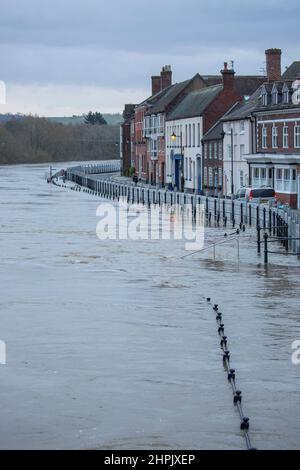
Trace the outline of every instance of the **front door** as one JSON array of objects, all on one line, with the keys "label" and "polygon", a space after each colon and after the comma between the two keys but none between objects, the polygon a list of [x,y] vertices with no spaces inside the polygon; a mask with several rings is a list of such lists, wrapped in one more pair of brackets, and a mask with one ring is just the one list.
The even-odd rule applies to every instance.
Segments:
[{"label": "front door", "polygon": [[179,182],[180,176],[180,161],[176,159],[175,162],[175,185],[178,190],[180,187],[180,180]]},{"label": "front door", "polygon": [[166,186],[165,185],[165,164],[166,163],[162,162],[161,167],[161,179],[162,187]]}]

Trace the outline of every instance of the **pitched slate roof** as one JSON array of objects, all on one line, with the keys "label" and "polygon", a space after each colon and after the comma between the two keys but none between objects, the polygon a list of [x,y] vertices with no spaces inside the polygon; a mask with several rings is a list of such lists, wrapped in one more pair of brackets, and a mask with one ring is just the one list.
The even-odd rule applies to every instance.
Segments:
[{"label": "pitched slate roof", "polygon": [[292,63],[283,74],[282,76],[283,80],[295,80],[300,73],[300,61],[296,61]]},{"label": "pitched slate roof", "polygon": [[147,114],[155,114],[160,113],[165,111],[166,109],[179,94],[183,92],[186,87],[192,82],[193,78],[172,85],[156,96],[158,99],[153,101],[149,100],[148,103],[150,107]]},{"label": "pitched slate roof", "polygon": [[[235,83],[236,89],[241,96],[251,96],[266,80],[266,76],[241,76],[237,75],[235,78]],[[205,76],[201,76],[206,82],[209,86],[222,83],[222,76],[209,75]]]},{"label": "pitched slate roof", "polygon": [[221,119],[221,121],[225,121],[238,120],[245,119],[250,117],[252,112],[256,110],[257,106],[258,106],[261,93],[261,86],[260,88],[256,90],[253,94],[248,100],[244,100],[236,104],[234,108],[224,116]]},{"label": "pitched slate roof", "polygon": [[190,92],[167,116],[167,120],[173,120],[199,116],[204,112],[207,107],[218,95],[222,91],[223,87],[222,85],[215,85],[198,90]]},{"label": "pitched slate roof", "polygon": [[202,140],[205,141],[218,140],[222,139],[223,127],[223,122],[220,120],[204,135]]},{"label": "pitched slate roof", "polygon": [[171,86],[164,89],[153,95],[149,97],[145,100],[137,105],[136,105],[137,107],[144,106],[154,105],[157,102],[166,94],[168,90],[174,86],[175,85],[171,85]]}]

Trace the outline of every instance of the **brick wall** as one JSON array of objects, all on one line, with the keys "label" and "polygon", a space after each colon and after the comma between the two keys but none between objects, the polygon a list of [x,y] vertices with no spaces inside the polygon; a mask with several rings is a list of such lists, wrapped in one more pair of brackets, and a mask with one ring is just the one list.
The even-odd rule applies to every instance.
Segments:
[{"label": "brick wall", "polygon": [[[257,149],[258,153],[282,153],[286,154],[293,153],[300,153],[300,148],[295,148],[294,143],[294,130],[295,122],[284,122],[284,116],[281,114],[275,114],[270,117],[270,115],[262,116],[260,115],[257,122],[257,139],[258,145]],[[271,119],[277,120],[279,119],[283,121],[274,123],[278,129],[278,148],[272,148],[272,136],[273,120]],[[283,127],[286,125],[288,128],[288,148],[283,148]],[[267,128],[267,148],[262,148],[262,129],[263,127]],[[292,113],[286,115],[286,119],[300,119],[300,113]],[[262,123],[259,121],[270,121],[267,123]],[[298,124],[300,125],[300,121]]]},{"label": "brick wall", "polygon": [[233,90],[222,90],[218,96],[215,99],[209,106],[205,112],[203,118],[204,134],[208,132],[215,123],[233,106],[236,102],[241,100],[241,98],[237,91]]}]

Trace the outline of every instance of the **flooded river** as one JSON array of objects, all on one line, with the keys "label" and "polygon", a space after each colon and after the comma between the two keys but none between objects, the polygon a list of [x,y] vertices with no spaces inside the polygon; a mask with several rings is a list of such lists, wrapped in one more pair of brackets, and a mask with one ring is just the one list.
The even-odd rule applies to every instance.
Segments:
[{"label": "flooded river", "polygon": [[[180,260],[185,253],[183,241],[100,241],[96,236],[96,209],[102,198],[46,184],[44,177],[46,167],[42,165],[0,167],[0,235],[1,239],[0,270],[0,340],[5,341],[7,349],[7,365],[0,365],[0,449],[47,449],[245,449],[245,442],[239,430],[239,416],[232,403],[232,392],[223,368],[215,317],[206,301],[209,296],[222,310],[238,386],[242,390],[244,411],[250,418],[252,445],[260,449],[300,449],[300,366],[291,364],[292,342],[300,338],[299,278],[300,261],[270,254],[272,262],[267,271],[256,253],[254,232],[248,231],[241,241],[241,258],[239,264],[234,244],[217,248],[217,260],[213,262],[210,251]],[[207,243],[223,237],[225,229],[207,228],[205,234]]]}]

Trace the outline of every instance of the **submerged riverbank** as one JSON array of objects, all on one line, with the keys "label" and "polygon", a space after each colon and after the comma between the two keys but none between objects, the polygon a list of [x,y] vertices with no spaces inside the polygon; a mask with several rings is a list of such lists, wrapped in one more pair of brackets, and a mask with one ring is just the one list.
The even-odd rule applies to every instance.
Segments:
[{"label": "submerged riverbank", "polygon": [[[232,246],[220,248],[215,263],[209,253],[185,259],[179,258],[186,253],[182,241],[100,241],[96,235],[96,209],[103,200],[98,197],[45,184],[44,176],[47,166],[1,167],[1,243],[6,248],[1,251],[0,276],[3,294],[0,299],[1,337],[7,343],[7,366],[0,366],[1,383],[0,396],[2,406],[0,436],[0,448],[99,448],[122,449],[132,448],[241,449],[245,448],[236,412],[232,404],[232,393],[224,375],[214,314],[207,308],[206,297],[210,296],[222,308],[231,342],[232,361],[239,374],[239,385],[243,391],[245,412],[251,417],[251,436],[254,447],[272,449],[300,448],[299,393],[300,368],[291,363],[292,341],[300,338],[299,303],[299,268],[296,262],[274,256],[268,271],[253,253],[254,238],[241,239],[241,262],[232,259]],[[206,244],[223,235],[219,229],[211,227],[205,231]]]}]

